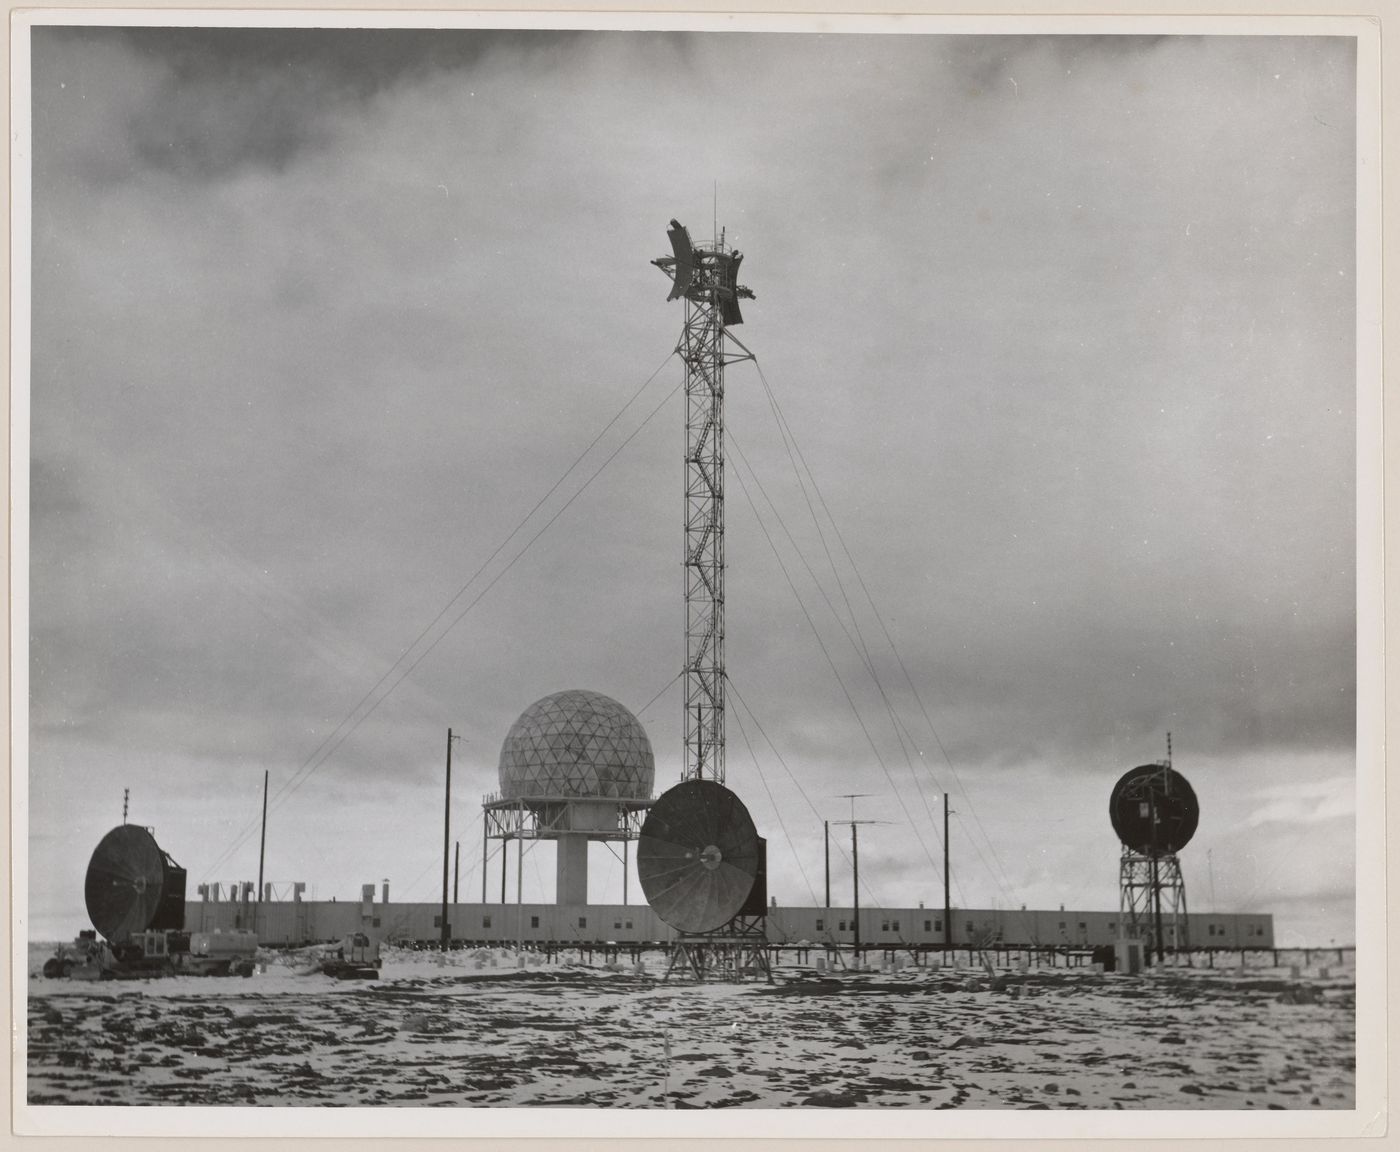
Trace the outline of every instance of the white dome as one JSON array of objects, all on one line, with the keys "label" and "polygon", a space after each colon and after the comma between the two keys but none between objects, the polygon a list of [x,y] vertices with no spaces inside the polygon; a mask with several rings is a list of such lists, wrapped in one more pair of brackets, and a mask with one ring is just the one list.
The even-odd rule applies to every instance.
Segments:
[{"label": "white dome", "polygon": [[583,690],[571,690],[550,695],[530,705],[513,724],[502,746],[499,764],[500,791],[503,799],[590,797],[615,798],[650,798],[654,780],[654,758],[649,739],[636,717],[624,706],[604,694]]}]

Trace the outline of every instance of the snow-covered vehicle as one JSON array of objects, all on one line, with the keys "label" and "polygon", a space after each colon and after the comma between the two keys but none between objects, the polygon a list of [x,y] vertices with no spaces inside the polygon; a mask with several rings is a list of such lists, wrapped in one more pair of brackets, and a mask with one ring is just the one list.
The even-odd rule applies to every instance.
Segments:
[{"label": "snow-covered vehicle", "polygon": [[381,963],[379,942],[362,932],[345,936],[336,951],[322,960],[321,971],[339,979],[379,979]]}]

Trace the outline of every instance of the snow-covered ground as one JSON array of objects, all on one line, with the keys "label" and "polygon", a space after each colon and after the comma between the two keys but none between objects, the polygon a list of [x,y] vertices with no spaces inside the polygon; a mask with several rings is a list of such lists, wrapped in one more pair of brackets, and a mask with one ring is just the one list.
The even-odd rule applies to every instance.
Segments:
[{"label": "snow-covered ground", "polygon": [[1098,975],[1087,969],[978,970],[928,967],[864,973],[817,972],[812,966],[780,966],[773,985],[660,981],[665,960],[652,954],[639,973],[629,963],[612,969],[568,955],[551,964],[500,952],[387,952],[381,981],[342,982],[311,972],[308,954],[266,954],[262,970],[250,979],[181,978],[96,983],[45,979],[37,974],[48,949],[31,949],[28,1013],[28,1099],[31,1104],[367,1105],[582,1106],[636,1108],[839,1106],[940,1108],[1341,1109],[1353,1107],[1355,1083],[1354,971],[1317,969],[1164,968],[1141,977]]}]

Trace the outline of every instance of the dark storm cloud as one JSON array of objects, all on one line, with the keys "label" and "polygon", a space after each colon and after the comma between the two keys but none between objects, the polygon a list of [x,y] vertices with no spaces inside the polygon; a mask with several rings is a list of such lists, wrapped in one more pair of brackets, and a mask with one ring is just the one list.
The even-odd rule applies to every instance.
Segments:
[{"label": "dark storm cloud", "polygon": [[33,72],[36,122],[48,129],[37,135],[36,165],[46,164],[51,148],[62,142],[62,123],[75,101],[85,99],[89,80],[96,93],[104,63],[119,59],[150,70],[155,79],[147,99],[124,120],[122,149],[105,140],[79,158],[85,172],[96,179],[128,179],[147,169],[189,179],[214,180],[248,168],[281,171],[305,150],[333,147],[341,119],[395,86],[427,83],[443,72],[469,72],[484,59],[504,52],[527,67],[546,66],[581,33],[450,30],[57,27],[35,30]]}]

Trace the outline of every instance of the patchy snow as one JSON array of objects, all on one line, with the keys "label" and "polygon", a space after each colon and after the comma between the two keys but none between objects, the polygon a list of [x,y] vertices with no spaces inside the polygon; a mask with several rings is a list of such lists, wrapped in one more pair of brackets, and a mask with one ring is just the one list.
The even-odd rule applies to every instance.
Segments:
[{"label": "patchy snow", "polygon": [[[1348,1109],[1355,1091],[1354,972],[1307,969],[1160,969],[1142,977],[1100,976],[1087,969],[1031,969],[1027,972],[912,967],[881,973],[820,973],[809,967],[779,967],[774,985],[660,981],[665,961],[653,953],[644,966],[585,964],[577,954],[550,963],[501,951],[438,953],[387,950],[381,981],[338,981],[312,971],[314,952],[263,955],[261,971],[250,979],[182,978],[91,983],[30,977],[28,1022],[28,1099],[31,1104],[141,1104],[582,1106],[628,1108],[841,1106],[939,1108]],[[30,953],[35,974],[47,951]]]}]

